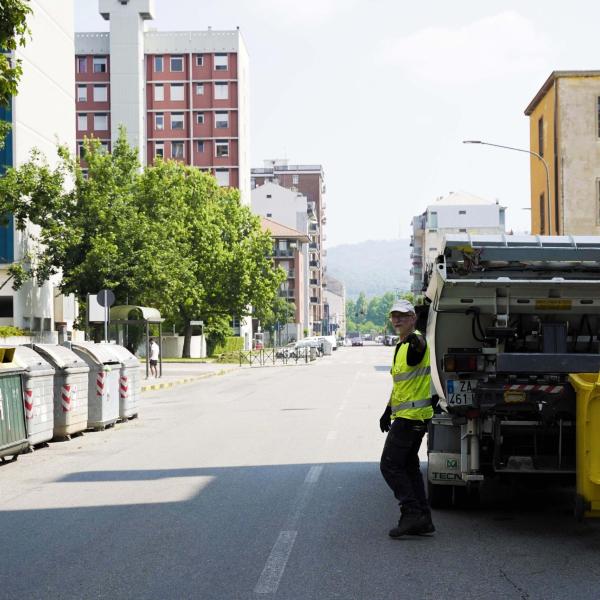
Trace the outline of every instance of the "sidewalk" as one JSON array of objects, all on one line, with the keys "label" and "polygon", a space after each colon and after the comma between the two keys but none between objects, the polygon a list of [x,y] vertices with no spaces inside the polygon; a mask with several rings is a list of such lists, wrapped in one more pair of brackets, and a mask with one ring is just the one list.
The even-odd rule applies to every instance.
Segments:
[{"label": "sidewalk", "polygon": [[235,364],[195,363],[174,363],[171,362],[162,364],[162,377],[154,378],[150,376],[147,380],[145,363],[140,366],[140,371],[142,382],[141,392],[161,389],[198,380],[209,377],[221,375],[235,371],[239,371],[241,367]]}]

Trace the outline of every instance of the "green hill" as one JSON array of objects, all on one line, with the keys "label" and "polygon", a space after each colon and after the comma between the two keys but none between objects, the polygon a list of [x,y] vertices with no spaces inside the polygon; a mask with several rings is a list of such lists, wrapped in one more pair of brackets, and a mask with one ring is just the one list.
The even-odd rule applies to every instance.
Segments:
[{"label": "green hill", "polygon": [[379,240],[362,242],[354,244],[346,244],[328,248],[326,261],[327,267],[327,273],[343,282],[346,287],[346,294],[348,298],[356,298],[360,292],[364,291],[367,297],[378,296],[388,291],[409,291],[412,280],[410,273],[411,265],[409,239]]}]

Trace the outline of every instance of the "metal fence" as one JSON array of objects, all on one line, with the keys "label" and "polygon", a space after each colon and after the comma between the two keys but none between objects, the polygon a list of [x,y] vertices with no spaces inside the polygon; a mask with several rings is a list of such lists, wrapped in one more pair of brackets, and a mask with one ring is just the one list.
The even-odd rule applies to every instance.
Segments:
[{"label": "metal fence", "polygon": [[318,348],[312,348],[308,347],[293,349],[285,347],[279,348],[268,348],[259,350],[247,351],[240,351],[239,356],[239,361],[240,365],[261,366],[274,365],[279,364],[283,365],[303,363],[306,364],[315,360],[321,354]]}]

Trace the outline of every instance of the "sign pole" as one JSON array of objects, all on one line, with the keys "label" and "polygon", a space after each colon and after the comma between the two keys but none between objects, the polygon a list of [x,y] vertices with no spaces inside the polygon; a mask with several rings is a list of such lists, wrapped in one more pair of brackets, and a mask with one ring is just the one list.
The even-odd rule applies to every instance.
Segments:
[{"label": "sign pole", "polygon": [[108,343],[108,313],[109,307],[108,309],[107,295],[107,291],[105,288],[104,293],[104,341]]}]

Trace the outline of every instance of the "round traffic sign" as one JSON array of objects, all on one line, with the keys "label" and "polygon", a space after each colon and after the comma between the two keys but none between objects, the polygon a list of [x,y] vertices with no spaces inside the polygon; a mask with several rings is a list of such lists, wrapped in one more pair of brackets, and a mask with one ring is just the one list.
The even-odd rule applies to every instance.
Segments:
[{"label": "round traffic sign", "polygon": [[97,300],[100,305],[104,307],[109,307],[113,305],[115,301],[115,296],[111,289],[104,289],[97,293]]}]

